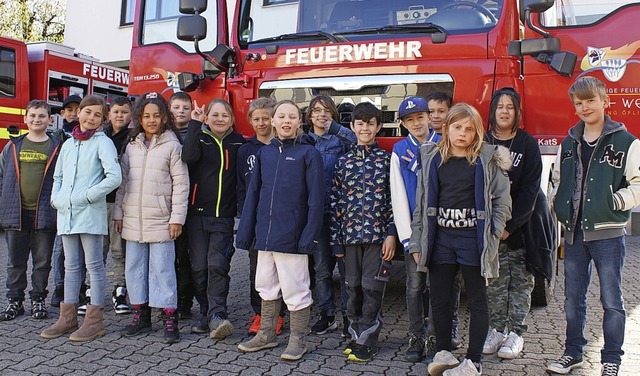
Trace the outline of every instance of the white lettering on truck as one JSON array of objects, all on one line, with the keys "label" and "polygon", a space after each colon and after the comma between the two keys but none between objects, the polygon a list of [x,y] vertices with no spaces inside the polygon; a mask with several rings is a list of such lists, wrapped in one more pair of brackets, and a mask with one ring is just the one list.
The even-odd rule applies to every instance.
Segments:
[{"label": "white lettering on truck", "polygon": [[421,41],[405,41],[401,42],[383,42],[363,44],[345,45],[333,45],[292,49],[285,50],[285,65],[295,64],[324,63],[334,63],[348,61],[378,60],[397,59],[405,60],[423,57],[420,50],[421,46]]},{"label": "white lettering on truck", "polygon": [[83,63],[83,75],[89,75],[93,78],[110,81],[116,83],[127,85],[129,84],[129,77],[128,73],[105,67],[91,64]]}]

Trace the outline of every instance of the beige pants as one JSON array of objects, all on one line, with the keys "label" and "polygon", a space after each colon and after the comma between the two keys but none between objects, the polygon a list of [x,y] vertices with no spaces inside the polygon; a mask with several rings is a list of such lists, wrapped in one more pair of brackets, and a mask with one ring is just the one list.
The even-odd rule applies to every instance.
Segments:
[{"label": "beige pants", "polygon": [[282,297],[289,311],[297,311],[305,308],[309,306],[313,303],[310,287],[310,277],[308,267],[308,255],[292,254],[274,252],[258,251],[258,255],[256,275],[256,289],[263,300],[276,300]]}]

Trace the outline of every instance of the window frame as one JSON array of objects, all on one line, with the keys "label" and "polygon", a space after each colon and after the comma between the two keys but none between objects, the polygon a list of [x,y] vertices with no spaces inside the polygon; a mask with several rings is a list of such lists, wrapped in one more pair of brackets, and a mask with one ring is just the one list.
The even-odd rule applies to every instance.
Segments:
[{"label": "window frame", "polygon": [[[18,74],[17,69],[17,59],[18,59],[16,50],[7,46],[0,47],[0,53],[5,51],[13,54],[13,66],[12,64],[13,70],[13,81],[12,92],[7,92],[6,95],[0,92],[0,97],[5,98],[16,98],[18,89],[17,80],[18,79],[17,74]],[[11,62],[8,59],[7,62]],[[11,77],[8,74],[7,77]]]},{"label": "window frame", "polygon": [[[122,0],[121,5],[120,24],[121,28],[123,26],[132,26],[134,22],[135,6],[135,1],[133,0]],[[129,9],[130,6],[131,8],[130,20],[127,19],[127,12]]]},{"label": "window frame", "polygon": [[300,1],[298,0],[263,0],[263,6],[269,6],[285,4],[290,3],[294,3]]}]

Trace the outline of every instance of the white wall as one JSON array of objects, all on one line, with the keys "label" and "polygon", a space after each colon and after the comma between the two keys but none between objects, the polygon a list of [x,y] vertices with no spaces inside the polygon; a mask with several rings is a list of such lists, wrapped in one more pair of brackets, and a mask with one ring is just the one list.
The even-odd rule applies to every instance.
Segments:
[{"label": "white wall", "polygon": [[131,48],[133,27],[129,25],[120,28],[121,0],[67,0],[66,21],[64,44],[73,47],[78,52],[92,56],[104,63],[119,63],[118,66],[122,66],[122,62],[128,62]]}]

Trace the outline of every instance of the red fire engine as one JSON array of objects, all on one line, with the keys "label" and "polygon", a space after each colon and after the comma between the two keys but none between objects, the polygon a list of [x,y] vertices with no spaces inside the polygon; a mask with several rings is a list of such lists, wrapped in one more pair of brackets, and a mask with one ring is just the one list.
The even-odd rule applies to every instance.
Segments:
[{"label": "red fire engine", "polygon": [[[82,97],[91,94],[103,95],[108,101],[114,96],[126,96],[129,82],[129,72],[125,70],[101,64],[91,57],[76,53],[73,48],[50,42],[25,43],[14,39],[0,37],[0,148],[4,146],[9,135],[16,135],[26,130],[24,123],[25,107],[30,99],[45,99],[55,112],[59,111],[64,99],[71,94],[76,94]],[[61,121],[54,116],[54,127]]]}]

